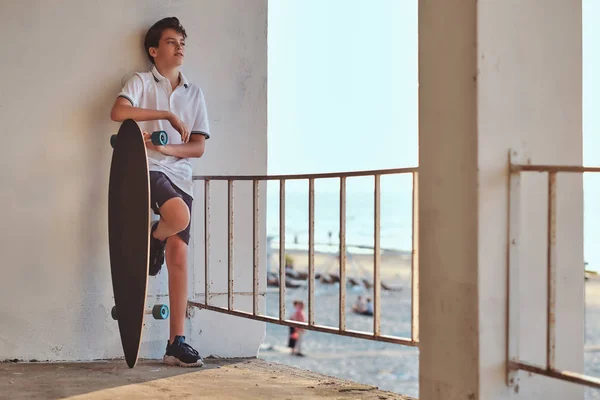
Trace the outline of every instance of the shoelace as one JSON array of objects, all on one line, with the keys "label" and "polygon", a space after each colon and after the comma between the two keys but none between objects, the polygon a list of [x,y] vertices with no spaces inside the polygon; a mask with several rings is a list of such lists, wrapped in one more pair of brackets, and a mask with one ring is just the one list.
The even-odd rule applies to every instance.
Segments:
[{"label": "shoelace", "polygon": [[180,344],[180,346],[185,348],[189,354],[190,353],[194,355],[197,356],[199,355],[198,351],[197,351],[194,349],[188,344],[184,342]]}]

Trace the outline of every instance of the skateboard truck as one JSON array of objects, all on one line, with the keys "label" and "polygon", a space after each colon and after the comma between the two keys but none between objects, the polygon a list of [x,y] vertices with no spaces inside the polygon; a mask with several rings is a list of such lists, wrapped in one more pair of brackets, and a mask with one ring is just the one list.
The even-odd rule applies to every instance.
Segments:
[{"label": "skateboard truck", "polygon": [[[162,131],[154,131],[151,136],[151,140],[153,144],[158,146],[165,145],[168,143],[168,136],[166,132],[161,130]],[[117,135],[118,134],[113,134],[110,138],[110,143],[112,148],[114,148],[116,143]]]},{"label": "skateboard truck", "polygon": [[[154,305],[152,309],[146,309],[144,314],[151,314],[155,319],[160,320],[166,320],[169,316],[169,309],[167,305],[163,304]],[[113,306],[111,310],[111,315],[114,320],[117,320],[118,318],[116,306]]]}]

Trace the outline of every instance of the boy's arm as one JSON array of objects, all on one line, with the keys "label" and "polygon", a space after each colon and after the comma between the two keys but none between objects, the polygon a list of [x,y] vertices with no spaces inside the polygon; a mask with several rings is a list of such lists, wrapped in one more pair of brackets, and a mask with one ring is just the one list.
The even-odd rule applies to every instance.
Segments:
[{"label": "boy's arm", "polygon": [[116,122],[121,122],[127,119],[132,119],[136,121],[163,120],[167,120],[181,135],[184,142],[189,140],[190,133],[187,127],[176,115],[169,111],[165,110],[156,110],[139,108],[132,105],[129,100],[122,97],[118,97],[115,102],[111,111],[111,119]]},{"label": "boy's arm", "polygon": [[111,111],[111,119],[116,122],[122,122],[127,119],[132,119],[138,121],[161,120],[169,120],[169,116],[170,112],[165,110],[155,110],[138,108],[131,105],[131,103],[126,99],[122,97],[118,97],[115,102]]},{"label": "boy's arm", "polygon": [[163,154],[180,158],[201,158],[205,150],[205,136],[201,134],[195,134],[191,136],[189,142],[181,144],[169,144],[162,146],[154,146],[150,140],[150,135],[147,133],[146,144],[147,148],[160,152]]}]

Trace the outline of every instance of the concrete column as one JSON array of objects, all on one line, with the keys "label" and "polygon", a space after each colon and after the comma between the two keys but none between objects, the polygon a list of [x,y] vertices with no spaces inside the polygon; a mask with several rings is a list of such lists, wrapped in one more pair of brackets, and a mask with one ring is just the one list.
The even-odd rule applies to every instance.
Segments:
[{"label": "concrete column", "polygon": [[475,1],[420,0],[419,9],[419,155],[420,303],[420,399],[479,399],[479,375],[477,370],[479,357],[478,314],[478,254],[477,129],[477,72],[476,41],[477,9]]},{"label": "concrete column", "polygon": [[[507,311],[508,149],[516,149],[537,164],[582,164],[582,121],[581,0],[486,0],[474,1],[420,0],[419,6],[420,210],[420,338],[420,399],[572,399],[583,398],[583,389],[577,385],[521,373],[518,394],[505,385]],[[557,367],[583,373],[583,201],[581,176],[558,175],[558,242]],[[520,359],[545,366],[546,230],[546,175],[534,174],[523,177],[520,256]]]}]

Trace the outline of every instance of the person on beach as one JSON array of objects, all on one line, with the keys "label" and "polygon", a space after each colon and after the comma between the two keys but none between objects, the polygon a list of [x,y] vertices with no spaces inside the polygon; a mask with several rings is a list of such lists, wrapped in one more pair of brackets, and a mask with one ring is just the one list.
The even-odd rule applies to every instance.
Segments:
[{"label": "person on beach", "polygon": [[[152,225],[150,232],[150,252],[149,273],[152,277],[158,274],[166,258],[170,307],[170,335],[163,360],[166,364],[185,367],[200,367],[204,363],[197,351],[185,342],[184,332],[188,281],[188,246],[190,238],[190,219],[193,196],[192,167],[191,158],[201,158],[205,150],[205,140],[209,138],[209,123],[204,96],[200,87],[188,81],[180,70],[184,62],[186,31],[175,16],[157,21],[147,32],[144,42],[145,52],[152,65],[151,70],[134,74],[126,83],[118,95],[111,112],[111,119],[116,122],[132,119],[138,122],[144,134],[148,159],[151,207],[155,214],[160,215],[160,220]],[[156,146],[150,140],[149,132],[162,130],[168,134],[168,145]]]},{"label": "person on beach", "polygon": [[367,298],[367,301],[364,313],[366,315],[368,315],[372,316],[374,313],[373,304],[371,298]]},{"label": "person on beach", "polygon": [[[305,356],[301,351],[302,340],[305,330],[300,328],[290,327],[290,331],[289,336],[288,345],[291,349],[291,354],[298,356]],[[295,300],[293,304],[295,308],[295,312],[290,316],[290,320],[300,322],[306,322],[306,317],[304,311],[304,302],[300,300]]]},{"label": "person on beach", "polygon": [[352,309],[354,313],[363,315],[372,316],[373,314],[373,306],[371,298],[369,296],[366,300],[366,303],[362,296],[358,296],[356,302],[352,307]]},{"label": "person on beach", "polygon": [[356,313],[362,313],[364,312],[366,308],[366,304],[364,299],[363,296],[358,296],[356,301],[354,305],[352,306],[352,310]]}]

